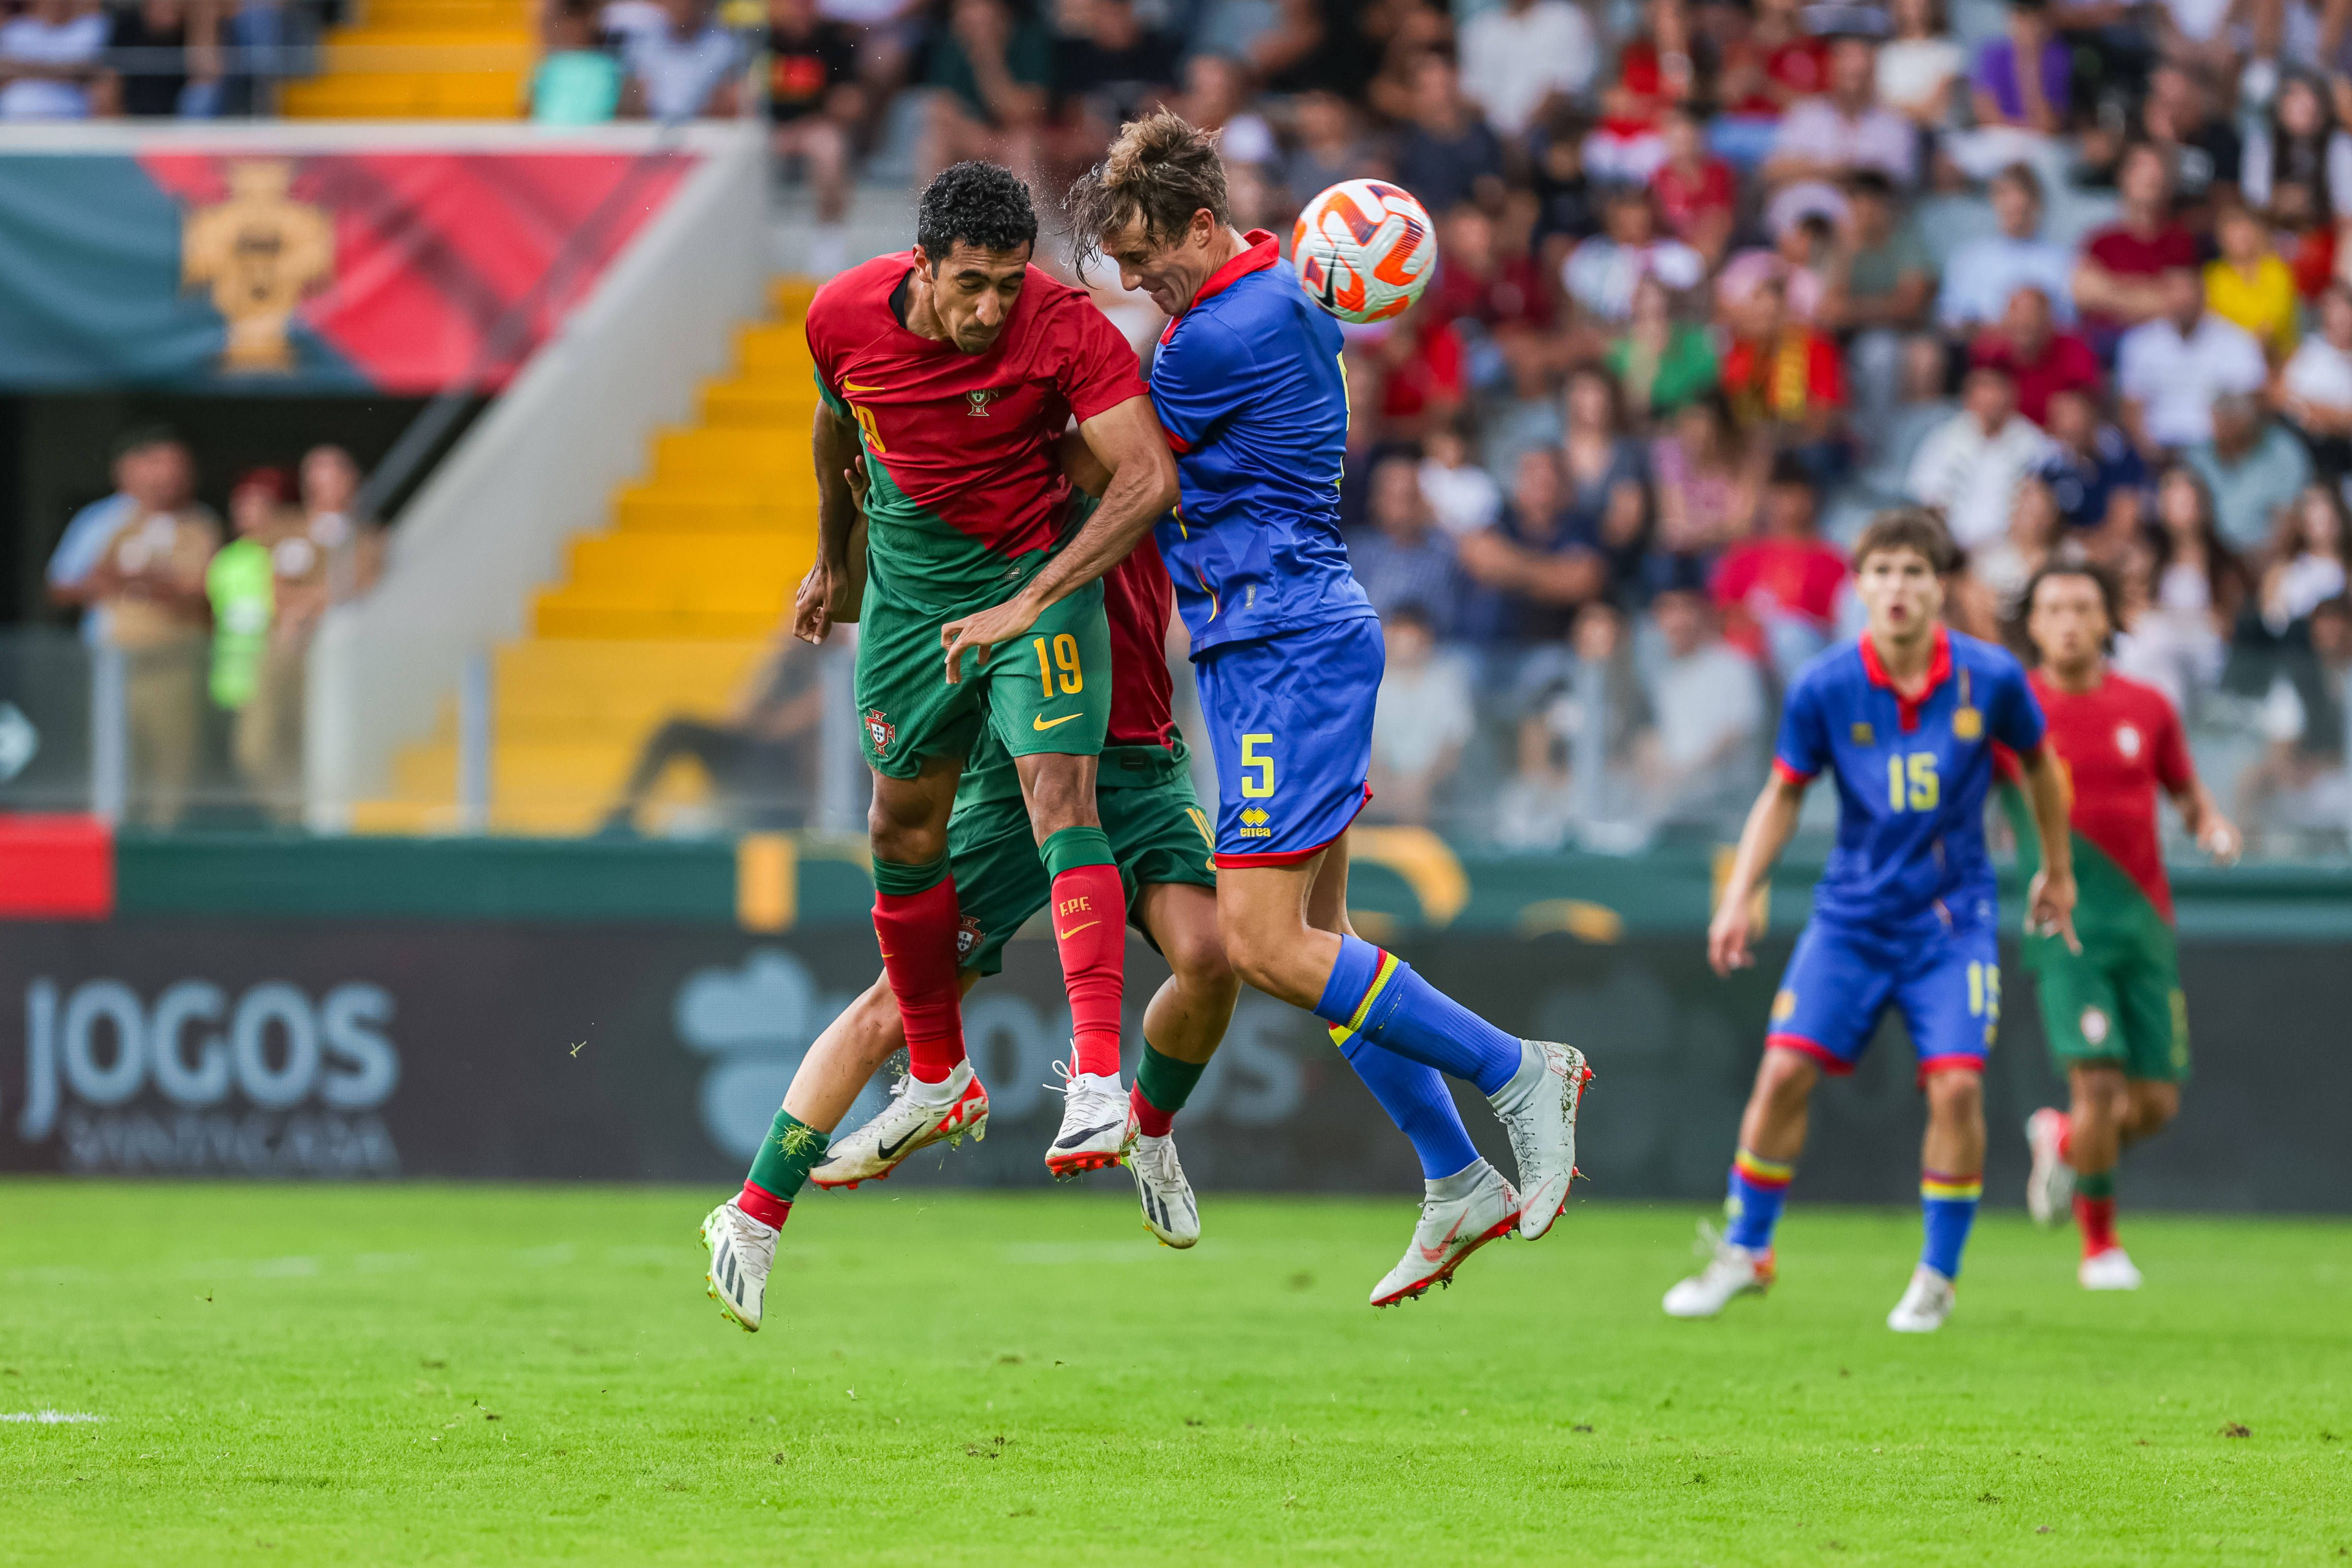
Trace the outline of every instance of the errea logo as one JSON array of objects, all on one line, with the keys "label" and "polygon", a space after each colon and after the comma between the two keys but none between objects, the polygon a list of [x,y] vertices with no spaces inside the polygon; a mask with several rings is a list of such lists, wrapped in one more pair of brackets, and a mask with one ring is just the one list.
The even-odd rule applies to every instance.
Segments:
[{"label": "errea logo", "polygon": [[1253,806],[1243,810],[1239,815],[1241,837],[1266,838],[1271,836],[1269,814],[1262,808]]}]

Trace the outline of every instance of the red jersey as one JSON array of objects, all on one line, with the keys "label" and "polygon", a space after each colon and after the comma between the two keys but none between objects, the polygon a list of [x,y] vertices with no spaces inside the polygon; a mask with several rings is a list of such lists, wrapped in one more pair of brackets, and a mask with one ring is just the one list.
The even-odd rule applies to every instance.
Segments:
[{"label": "red jersey", "polygon": [[2097,392],[2103,376],[2095,352],[2085,340],[2070,333],[2053,333],[2039,359],[2028,361],[2004,339],[1994,333],[1981,334],[1970,348],[1971,363],[2005,370],[2014,382],[2019,411],[2036,424],[2046,424],[2049,401],[2058,392],[2077,390]]},{"label": "red jersey", "polygon": [[2154,687],[2110,673],[2089,693],[2071,694],[2058,688],[2038,669],[2030,674],[2031,685],[2045,714],[2049,741],[2067,766],[2072,780],[2071,825],[2076,833],[2105,854],[2139,887],[2167,923],[2173,919],[2173,906],[2158,843],[2157,789],[2177,793],[2191,786],[2194,772],[2179,718],[2167,697]]},{"label": "red jersey", "polygon": [[1751,539],[1733,548],[1722,559],[1712,583],[1713,597],[1725,614],[1724,641],[1753,656],[1762,656],[1766,647],[1759,617],[1769,612],[1801,615],[1827,629],[1834,621],[1836,595],[1848,572],[1844,559],[1836,549],[1818,540],[1767,537]]},{"label": "red jersey", "polygon": [[867,503],[872,580],[912,603],[944,605],[1010,594],[1008,562],[1033,566],[1060,542],[1072,513],[1072,487],[1059,467],[1055,448],[1073,416],[1081,422],[1147,392],[1131,347],[1085,294],[1031,267],[1003,329],[989,350],[974,355],[914,332],[900,321],[891,298],[917,264],[911,251],[880,256],[836,277],[818,291],[807,312],[805,330],[821,391],[829,405],[857,423],[873,482]]},{"label": "red jersey", "polygon": [[1104,577],[1105,606],[1112,651],[1112,703],[1106,747],[1150,745],[1166,747],[1176,732],[1165,637],[1173,608],[1173,588],[1152,534],[1146,534],[1128,557]]}]

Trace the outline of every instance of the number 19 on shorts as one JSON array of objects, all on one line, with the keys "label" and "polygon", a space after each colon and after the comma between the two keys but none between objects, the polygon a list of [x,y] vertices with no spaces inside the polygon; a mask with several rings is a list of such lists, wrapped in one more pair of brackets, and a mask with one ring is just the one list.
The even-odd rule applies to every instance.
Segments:
[{"label": "number 19 on shorts", "polygon": [[1049,659],[1048,639],[1043,636],[1033,638],[1033,645],[1040,673],[1042,696],[1048,699],[1055,695],[1057,680],[1061,694],[1075,695],[1082,691],[1083,680],[1078,644],[1074,635],[1065,632],[1052,637]]}]

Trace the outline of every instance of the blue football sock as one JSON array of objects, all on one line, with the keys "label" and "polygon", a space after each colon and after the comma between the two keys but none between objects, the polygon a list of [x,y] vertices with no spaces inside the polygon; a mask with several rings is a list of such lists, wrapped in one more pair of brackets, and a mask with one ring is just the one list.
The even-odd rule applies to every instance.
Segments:
[{"label": "blue football sock", "polygon": [[1725,1240],[1752,1251],[1769,1251],[1789,1185],[1793,1177],[1793,1164],[1764,1160],[1742,1147],[1737,1151],[1729,1176]]},{"label": "blue football sock", "polygon": [[1521,1041],[1487,1023],[1429,985],[1406,963],[1354,936],[1341,935],[1341,952],[1314,1013],[1328,1023],[1344,1028],[1398,1055],[1475,1082],[1483,1093],[1493,1095],[1518,1072],[1523,1060]]},{"label": "blue football sock", "polygon": [[1963,1251],[1978,1209],[1981,1190],[1981,1175],[1958,1176],[1924,1169],[1920,1188],[1925,1236],[1920,1262],[1948,1278],[1958,1278]]},{"label": "blue football sock", "polygon": [[1387,1113],[1412,1145],[1427,1180],[1437,1180],[1459,1173],[1479,1159],[1443,1078],[1433,1068],[1404,1059],[1337,1026],[1330,1030],[1343,1055]]}]

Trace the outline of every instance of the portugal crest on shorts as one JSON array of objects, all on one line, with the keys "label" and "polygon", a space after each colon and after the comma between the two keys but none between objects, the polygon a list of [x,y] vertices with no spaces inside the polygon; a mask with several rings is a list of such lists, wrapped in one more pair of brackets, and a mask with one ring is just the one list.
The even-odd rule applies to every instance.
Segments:
[{"label": "portugal crest on shorts", "polygon": [[878,707],[867,711],[864,718],[877,757],[887,755],[896,737],[896,727]]},{"label": "portugal crest on shorts", "polygon": [[975,915],[964,915],[961,920],[956,937],[957,953],[960,964],[970,959],[983,941],[986,936]]}]

